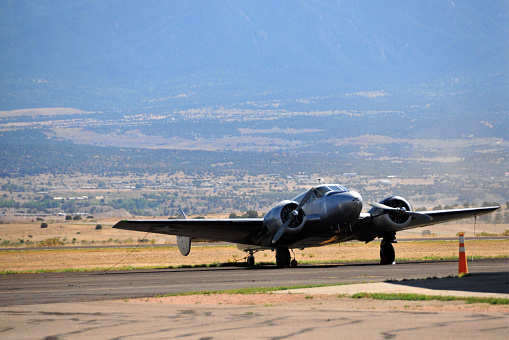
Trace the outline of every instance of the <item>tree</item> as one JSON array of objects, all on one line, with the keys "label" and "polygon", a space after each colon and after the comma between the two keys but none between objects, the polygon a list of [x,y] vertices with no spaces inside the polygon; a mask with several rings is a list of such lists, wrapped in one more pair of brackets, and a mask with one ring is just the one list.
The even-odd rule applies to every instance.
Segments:
[{"label": "tree", "polygon": [[46,222],[42,222],[44,223],[41,223],[41,228],[48,228],[48,224]]},{"label": "tree", "polygon": [[258,212],[255,210],[247,210],[247,211],[243,216],[247,217],[248,218],[258,218]]}]

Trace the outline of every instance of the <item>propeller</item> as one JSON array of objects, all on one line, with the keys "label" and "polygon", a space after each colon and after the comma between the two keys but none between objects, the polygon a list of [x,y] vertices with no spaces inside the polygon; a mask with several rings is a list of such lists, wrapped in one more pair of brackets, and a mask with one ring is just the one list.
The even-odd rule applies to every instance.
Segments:
[{"label": "propeller", "polygon": [[292,221],[293,222],[299,215],[299,211],[302,207],[309,199],[312,195],[314,191],[314,188],[311,188],[305,195],[298,205],[296,209],[295,209],[289,214],[288,218],[285,222],[278,230],[274,236],[272,240],[272,243],[276,243],[284,233]]},{"label": "propeller", "polygon": [[368,203],[370,206],[381,209],[385,211],[391,211],[404,214],[412,217],[416,219],[427,221],[431,221],[432,217],[425,214],[415,212],[411,211],[407,211],[404,207],[392,207],[379,203]]}]

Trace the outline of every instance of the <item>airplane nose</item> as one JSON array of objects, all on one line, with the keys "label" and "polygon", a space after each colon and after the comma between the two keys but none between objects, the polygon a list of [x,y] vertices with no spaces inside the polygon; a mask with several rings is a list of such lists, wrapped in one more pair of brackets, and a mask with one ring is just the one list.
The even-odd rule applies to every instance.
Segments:
[{"label": "airplane nose", "polygon": [[361,195],[358,192],[354,191],[349,191],[350,195],[352,198],[351,202],[352,202],[353,205],[359,205],[362,209],[362,205],[363,203]]},{"label": "airplane nose", "polygon": [[352,223],[357,220],[362,209],[362,198],[358,192],[352,191],[348,191],[332,196],[336,198],[334,199],[330,209],[328,209],[329,216],[335,221],[341,220],[345,223]]},{"label": "airplane nose", "polygon": [[349,191],[349,201],[350,199],[349,205],[349,209],[354,216],[358,217],[362,209],[363,205],[362,199],[361,195],[357,192],[353,191]]},{"label": "airplane nose", "polygon": [[328,196],[325,207],[325,214],[331,225],[339,225],[337,224],[346,225],[354,223],[358,219],[362,209],[362,198],[357,191],[347,191]]}]

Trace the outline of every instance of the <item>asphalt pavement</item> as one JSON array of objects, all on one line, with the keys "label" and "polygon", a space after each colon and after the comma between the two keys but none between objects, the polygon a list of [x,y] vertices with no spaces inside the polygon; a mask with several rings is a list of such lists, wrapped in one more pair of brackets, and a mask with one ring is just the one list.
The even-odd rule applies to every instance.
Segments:
[{"label": "asphalt pavement", "polygon": [[289,291],[313,296],[317,294],[352,294],[358,292],[413,292],[430,295],[488,296],[509,297],[509,259],[488,259],[469,262],[470,276],[457,277],[458,264],[452,261],[430,261],[406,262],[385,266],[369,263],[338,265],[304,266],[280,269],[270,266],[217,268],[161,269],[152,270],[72,273],[16,274],[0,276],[0,338],[5,339],[69,339],[82,338],[105,339],[158,339],[169,338],[202,339],[249,339],[368,338],[385,339],[406,338],[438,338],[442,339],[475,338],[506,339],[509,331],[509,307],[505,306],[489,309],[484,306],[464,308],[444,303],[405,302],[403,306],[395,307],[389,302],[365,299],[308,299],[298,302],[275,305],[182,304],[152,303],[143,300],[129,301],[135,297],[148,297],[163,293],[214,290],[249,287],[271,287],[310,284],[343,285]]}]

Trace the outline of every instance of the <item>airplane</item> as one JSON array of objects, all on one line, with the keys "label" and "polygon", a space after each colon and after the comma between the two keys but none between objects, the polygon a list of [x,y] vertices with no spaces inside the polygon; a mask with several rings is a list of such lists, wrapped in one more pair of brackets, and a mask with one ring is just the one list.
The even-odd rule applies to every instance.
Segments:
[{"label": "airplane", "polygon": [[395,234],[399,231],[488,214],[500,208],[500,206],[425,211],[413,211],[408,201],[400,196],[387,197],[378,203],[368,203],[372,208],[366,213],[361,212],[364,204],[361,195],[338,184],[320,184],[292,199],[279,202],[262,218],[220,219],[187,219],[182,211],[176,219],[152,220],[121,220],[112,228],[173,235],[177,235],[177,244],[182,255],[186,256],[190,253],[192,239],[203,239],[236,243],[240,249],[248,253],[246,260],[249,266],[255,266],[254,252],[265,250],[275,250],[276,266],[281,267],[297,266],[296,260],[291,258],[289,249],[300,249],[356,240],[367,243],[377,238],[382,239],[380,246],[380,264],[393,264],[395,259],[395,251],[392,244],[397,242]]}]

